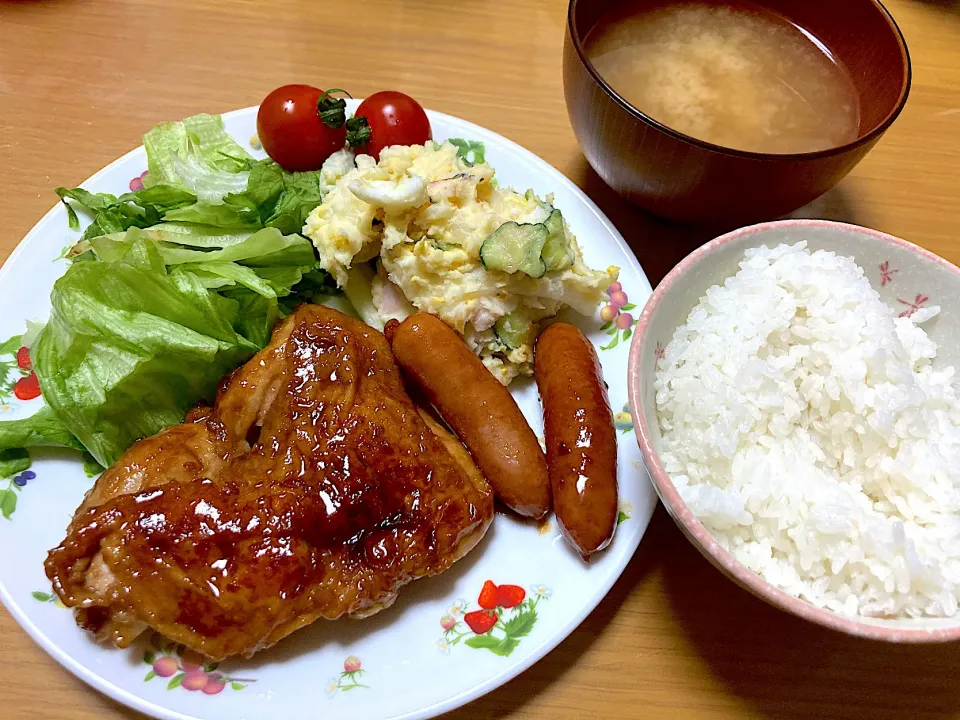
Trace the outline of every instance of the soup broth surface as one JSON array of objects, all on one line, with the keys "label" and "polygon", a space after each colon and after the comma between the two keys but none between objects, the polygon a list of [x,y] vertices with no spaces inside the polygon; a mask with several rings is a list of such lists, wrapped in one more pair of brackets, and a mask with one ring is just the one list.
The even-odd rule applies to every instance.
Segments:
[{"label": "soup broth surface", "polygon": [[614,90],[637,109],[670,128],[702,140],[730,148],[763,153],[805,153],[837,147],[855,139],[859,128],[859,105],[857,91],[845,68],[833,59],[828,50],[815,37],[776,14],[749,3],[708,4],[694,1],[663,4],[633,3],[628,11],[618,10],[602,19],[586,40],[587,53],[599,73]]}]

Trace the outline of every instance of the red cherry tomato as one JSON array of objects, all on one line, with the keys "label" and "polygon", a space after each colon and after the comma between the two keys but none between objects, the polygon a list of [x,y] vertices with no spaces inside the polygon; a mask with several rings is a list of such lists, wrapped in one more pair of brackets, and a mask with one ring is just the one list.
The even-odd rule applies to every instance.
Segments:
[{"label": "red cherry tomato", "polygon": [[329,155],[345,147],[346,127],[332,128],[320,121],[317,104],[324,91],[311,86],[295,84],[283,86],[271,92],[261,103],[257,118],[257,130],[260,143],[270,158],[289,171],[301,171],[318,170]]},{"label": "red cherry tomato", "polygon": [[31,372],[28,376],[18,379],[14,385],[14,395],[21,400],[31,400],[40,396],[41,392],[38,379],[35,373]]},{"label": "red cherry tomato", "polygon": [[366,117],[371,130],[370,140],[357,150],[378,159],[383,148],[393,145],[404,145],[423,144],[432,139],[432,132],[428,117],[420,104],[412,98],[402,93],[394,91],[383,91],[374,94],[365,99],[357,109],[355,117]]},{"label": "red cherry tomato", "polygon": [[16,354],[17,363],[19,368],[23,369],[27,369],[31,367],[31,362],[29,354],[29,348],[25,347],[20,347]]}]

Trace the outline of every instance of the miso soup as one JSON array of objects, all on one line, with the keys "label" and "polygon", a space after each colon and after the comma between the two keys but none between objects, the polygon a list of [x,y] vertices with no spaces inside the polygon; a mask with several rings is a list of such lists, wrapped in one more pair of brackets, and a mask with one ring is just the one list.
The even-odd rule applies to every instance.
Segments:
[{"label": "miso soup", "polygon": [[748,2],[713,4],[691,1],[666,4],[635,2],[604,17],[586,39],[586,50],[597,71],[617,93],[637,109],[670,128],[699,139],[726,147],[762,153],[807,153],[840,146],[856,138],[859,127],[859,104],[857,92],[847,71],[813,35],[772,12]]}]

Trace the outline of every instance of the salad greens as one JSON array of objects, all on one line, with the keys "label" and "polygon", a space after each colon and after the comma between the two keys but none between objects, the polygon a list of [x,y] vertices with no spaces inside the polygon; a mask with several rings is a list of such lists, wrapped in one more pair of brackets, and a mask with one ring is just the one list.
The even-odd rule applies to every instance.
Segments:
[{"label": "salad greens", "polygon": [[275,322],[298,304],[337,291],[331,279],[319,266],[311,243],[299,233],[309,212],[322,201],[319,172],[288,173],[269,160],[255,160],[224,132],[220,117],[203,115],[157,126],[144,137],[149,169],[143,189],[118,196],[58,187],[71,227],[79,227],[78,208],[93,219],[67,257],[73,263],[52,288],[50,318],[31,345],[31,358],[47,405],[28,419],[0,422],[0,450],[21,458],[24,447],[55,446],[86,450],[101,466],[108,466],[137,440],[182,421],[189,408],[212,397],[221,378],[267,344]]},{"label": "salad greens", "polygon": [[205,201],[213,200],[218,193],[220,197],[228,192],[242,191],[245,187],[246,176],[243,171],[249,170],[254,159],[223,130],[222,117],[206,114],[200,114],[178,122],[168,122],[157,125],[143,137],[148,160],[148,174],[144,181],[146,187],[163,184],[181,186],[192,190]]},{"label": "salad greens", "polygon": [[238,322],[241,303],[206,287],[204,274],[166,265],[157,244],[133,229],[108,249],[112,259],[75,263],[53,287],[51,317],[30,351],[48,408],[101,465],[108,466],[137,439],[182,420],[187,410],[200,399],[209,399],[222,376],[257,351],[264,338],[260,326],[247,337]]},{"label": "salad greens", "polygon": [[196,197],[187,191],[163,185],[133,193],[127,193],[119,197],[106,193],[91,193],[81,188],[68,189],[60,187],[55,190],[67,209],[69,224],[72,229],[79,229],[79,219],[74,208],[66,201],[71,199],[94,214],[93,222],[87,227],[81,239],[83,240],[105,234],[123,231],[131,227],[145,228],[157,224],[166,213],[196,203]]},{"label": "salad greens", "polygon": [[55,190],[66,205],[71,228],[79,228],[79,219],[69,199],[94,216],[81,241],[133,228],[150,228],[160,223],[176,222],[183,233],[200,235],[249,233],[267,227],[275,227],[285,234],[299,233],[310,211],[322,201],[320,171],[289,173],[271,160],[255,160],[225,132],[220,116],[198,115],[180,122],[160,124],[143,137],[148,159],[148,172],[144,180],[144,189],[117,197],[107,193],[91,193],[81,188]]},{"label": "salad greens", "polygon": [[258,161],[249,171],[245,191],[225,194],[219,203],[200,201],[194,204],[171,211],[164,218],[168,220],[236,229],[275,227],[287,234],[300,232],[311,210],[322,202],[319,172],[289,173],[271,160]]},{"label": "salad greens", "polygon": [[150,230],[134,229],[89,240],[89,247],[54,285],[50,318],[30,350],[48,408],[26,420],[0,424],[0,447],[47,444],[86,448],[103,467],[112,463],[136,440],[182,421],[187,410],[201,400],[211,400],[220,378],[267,344],[273,326],[282,313],[278,298],[288,296],[306,273],[315,292],[329,291],[329,285],[317,281],[317,265],[310,242],[298,235],[282,235],[276,228],[265,228],[238,242],[215,249],[200,250],[153,237]]},{"label": "salad greens", "polygon": [[[28,447],[55,446],[84,451],[85,468],[110,465],[136,441],[182,421],[187,411],[199,401],[211,401],[220,379],[267,344],[276,321],[300,303],[320,300],[353,314],[349,302],[340,297],[333,279],[319,267],[311,242],[299,234],[311,210],[323,201],[320,171],[288,173],[271,160],[255,160],[224,131],[220,116],[200,115],[159,125],[143,136],[149,167],[143,189],[118,196],[76,188],[55,190],[67,208],[69,227],[79,229],[78,208],[93,219],[67,256],[72,264],[52,289],[50,319],[28,344],[46,405],[29,418],[0,422],[0,469],[29,467]],[[484,144],[463,140],[451,140],[468,163],[484,162]]]}]

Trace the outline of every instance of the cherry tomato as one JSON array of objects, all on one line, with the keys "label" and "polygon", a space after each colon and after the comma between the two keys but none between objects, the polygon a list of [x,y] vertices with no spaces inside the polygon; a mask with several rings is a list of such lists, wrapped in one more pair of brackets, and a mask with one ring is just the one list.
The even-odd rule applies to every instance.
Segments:
[{"label": "cherry tomato", "polygon": [[404,145],[423,144],[432,139],[431,127],[427,116],[421,105],[414,99],[402,93],[394,91],[381,91],[366,98],[357,109],[355,117],[366,117],[371,130],[371,136],[367,144],[357,150],[378,159],[383,148],[393,145]]},{"label": "cherry tomato", "polygon": [[272,160],[288,171],[301,171],[318,170],[329,155],[345,147],[346,127],[333,128],[326,125],[320,119],[317,104],[324,91],[308,85],[296,84],[283,86],[271,92],[261,103],[257,118],[257,132],[263,148]]}]

